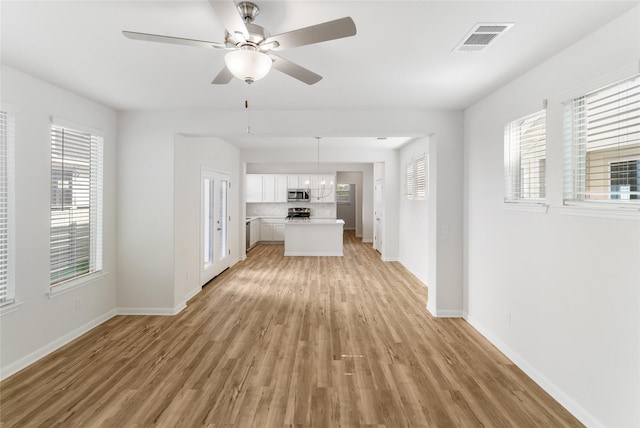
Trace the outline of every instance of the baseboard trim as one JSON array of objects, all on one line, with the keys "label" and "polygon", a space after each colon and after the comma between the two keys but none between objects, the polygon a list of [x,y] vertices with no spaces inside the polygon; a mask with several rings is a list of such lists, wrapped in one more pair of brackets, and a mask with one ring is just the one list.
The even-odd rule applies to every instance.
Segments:
[{"label": "baseboard trim", "polygon": [[373,243],[373,239],[369,239],[363,238],[362,241],[364,243]]},{"label": "baseboard trim", "polygon": [[542,388],[579,420],[580,422],[589,427],[603,427],[606,426],[576,402],[560,388],[533,366],[524,358],[507,345],[489,330],[465,311],[465,318],[468,323],[488,340]]},{"label": "baseboard trim", "polygon": [[114,309],[92,320],[44,346],[0,370],[0,380],[3,380],[18,372],[67,344],[108,320],[117,315],[117,311]]},{"label": "baseboard trim", "polygon": [[334,256],[343,256],[343,252],[310,252],[298,251],[294,251],[292,252],[286,252],[285,251],[284,256],[299,256],[312,257],[319,256],[323,257]]},{"label": "baseboard trim", "polygon": [[464,312],[461,310],[453,310],[449,309],[439,310],[436,309],[434,313],[430,311],[430,313],[434,316],[438,318],[464,318]]},{"label": "baseboard trim", "polygon": [[185,295],[184,301],[187,302],[198,294],[202,291],[202,286],[200,286],[195,288]]},{"label": "baseboard trim", "polygon": [[148,316],[146,315],[155,316],[172,316],[176,315],[182,311],[186,307],[186,303],[182,302],[177,306],[173,308],[147,308],[125,307],[117,308],[117,315],[141,315]]}]

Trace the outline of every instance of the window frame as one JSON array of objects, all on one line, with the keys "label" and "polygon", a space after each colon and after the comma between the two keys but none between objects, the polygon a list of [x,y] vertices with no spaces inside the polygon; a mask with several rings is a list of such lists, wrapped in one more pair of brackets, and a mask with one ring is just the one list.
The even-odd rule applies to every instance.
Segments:
[{"label": "window frame", "polygon": [[404,166],[404,196],[406,200],[423,201],[427,199],[429,195],[429,154],[424,152],[414,156],[407,160]]},{"label": "window frame", "polygon": [[[104,132],[52,116],[50,130],[50,151],[51,157],[50,168],[51,184],[53,184],[53,176],[55,168],[53,156],[54,138],[54,128],[65,129],[77,134],[85,134],[89,136],[89,158],[88,162],[90,174],[89,185],[89,231],[89,265],[88,272],[70,276],[58,281],[51,280],[52,270],[52,258],[49,264],[50,281],[49,286],[49,297],[51,298],[75,288],[95,281],[106,275],[103,264],[104,190],[104,179],[103,175],[104,167]],[[51,247],[53,218],[54,212],[53,187],[50,192],[50,229],[49,238]],[[52,251],[50,247],[50,257],[52,257]]]},{"label": "window frame", "polygon": [[[546,212],[547,200],[546,178],[547,144],[547,115],[546,102],[543,102],[543,108],[520,116],[504,125],[504,160],[503,167],[504,187],[503,202],[506,208]],[[538,163],[538,180],[531,181],[524,187],[523,170],[523,147],[526,143],[535,145],[541,143],[542,149],[535,148],[535,152],[528,164]],[[523,135],[521,128],[526,121],[535,121],[542,120],[541,137],[530,137],[523,139],[519,138]],[[537,191],[539,196],[529,196]]]},{"label": "window frame", "polygon": [[15,168],[16,118],[18,110],[12,106],[1,104],[0,110],[5,116],[5,132],[2,139],[7,146],[3,148],[5,152],[5,166],[4,171],[5,175],[4,179],[6,184],[6,213],[7,217],[6,224],[6,250],[7,254],[6,267],[6,298],[0,302],[0,314],[4,314],[10,312],[21,303],[17,299],[17,293],[15,279]]},{"label": "window frame", "polygon": [[[627,200],[611,198],[611,164],[617,162],[640,160],[640,146],[638,154],[625,155],[617,158],[609,157],[604,159],[609,191],[607,193],[610,199],[588,199],[587,183],[589,176],[587,169],[589,145],[588,141],[578,143],[580,131],[586,132],[589,128],[576,129],[576,122],[585,123],[585,119],[588,115],[588,97],[622,85],[637,79],[640,83],[640,74],[636,69],[624,77],[620,76],[612,83],[603,84],[595,89],[583,91],[562,103],[564,111],[563,116],[564,133],[563,137],[564,155],[563,182],[563,208],[565,213],[569,214],[624,219],[640,219],[640,198]],[[576,110],[583,110],[580,117]],[[620,146],[620,142],[613,144],[614,147]],[[632,149],[636,149],[635,145],[631,145]]]},{"label": "window frame", "polygon": [[[341,205],[350,205],[352,204],[351,195],[351,191],[352,185],[348,183],[337,183],[336,186],[336,204]],[[343,192],[347,192],[347,196],[346,200],[341,196]],[[347,188],[345,189],[341,189],[340,186],[347,186]]]}]

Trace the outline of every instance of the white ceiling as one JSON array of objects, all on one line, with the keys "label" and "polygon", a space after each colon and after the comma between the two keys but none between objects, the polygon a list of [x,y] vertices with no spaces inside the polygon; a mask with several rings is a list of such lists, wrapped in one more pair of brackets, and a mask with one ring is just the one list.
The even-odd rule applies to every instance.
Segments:
[{"label": "white ceiling", "polygon": [[[224,31],[208,1],[11,1],[1,0],[1,63],[120,110],[173,109],[235,109],[249,98],[252,110],[382,110],[463,109],[636,5],[639,1],[305,1],[255,1],[262,9],[255,22],[275,34],[350,15],[356,23],[357,36],[283,51],[282,56],[322,75],[325,79],[310,87],[273,69],[265,79],[250,85],[236,79],[224,86],[209,84],[224,65],[224,51],[129,40],[120,31],[128,30],[215,41],[223,41]],[[513,22],[515,26],[483,52],[458,52],[452,50],[477,22]],[[249,145],[250,137],[234,142],[239,145]]]}]

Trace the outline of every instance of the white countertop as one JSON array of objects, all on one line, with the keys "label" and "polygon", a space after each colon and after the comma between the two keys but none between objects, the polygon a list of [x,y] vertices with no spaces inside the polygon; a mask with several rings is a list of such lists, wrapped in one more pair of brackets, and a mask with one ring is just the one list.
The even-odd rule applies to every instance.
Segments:
[{"label": "white countertop", "polygon": [[285,225],[343,225],[345,224],[344,220],[340,219],[323,219],[311,218],[313,219],[303,220],[290,219],[285,221]]}]

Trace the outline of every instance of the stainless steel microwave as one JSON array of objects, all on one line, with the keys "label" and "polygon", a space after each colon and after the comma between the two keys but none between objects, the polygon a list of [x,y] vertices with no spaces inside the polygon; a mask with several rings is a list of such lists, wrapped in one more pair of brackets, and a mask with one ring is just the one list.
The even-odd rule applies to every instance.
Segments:
[{"label": "stainless steel microwave", "polygon": [[288,196],[287,198],[288,202],[306,202],[310,201],[310,199],[309,192],[305,189],[288,189]]}]

